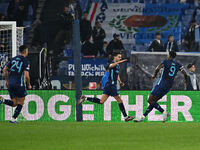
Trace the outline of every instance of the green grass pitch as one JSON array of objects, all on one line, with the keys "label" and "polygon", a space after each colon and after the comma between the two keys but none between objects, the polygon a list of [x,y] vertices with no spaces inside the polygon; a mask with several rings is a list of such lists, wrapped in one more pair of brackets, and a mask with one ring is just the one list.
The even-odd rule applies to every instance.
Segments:
[{"label": "green grass pitch", "polygon": [[177,122],[169,123],[171,122],[164,123],[158,122],[136,123],[130,122],[128,123],[124,122],[120,123],[112,122],[101,122],[97,123],[91,122],[22,122],[16,125],[5,122],[0,122],[0,150],[200,150],[200,123],[175,123]]}]

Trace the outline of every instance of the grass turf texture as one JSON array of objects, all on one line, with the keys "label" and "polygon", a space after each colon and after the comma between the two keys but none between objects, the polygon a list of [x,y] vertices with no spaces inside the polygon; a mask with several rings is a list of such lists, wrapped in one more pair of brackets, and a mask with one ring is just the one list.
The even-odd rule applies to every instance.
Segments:
[{"label": "grass turf texture", "polygon": [[5,122],[0,122],[0,150],[45,150],[132,150],[134,149],[149,150],[200,150],[200,130],[199,123],[162,123],[158,122],[138,123],[125,123],[116,123],[102,122],[98,123],[86,122],[53,122],[49,123],[45,122],[22,122],[16,125]]}]

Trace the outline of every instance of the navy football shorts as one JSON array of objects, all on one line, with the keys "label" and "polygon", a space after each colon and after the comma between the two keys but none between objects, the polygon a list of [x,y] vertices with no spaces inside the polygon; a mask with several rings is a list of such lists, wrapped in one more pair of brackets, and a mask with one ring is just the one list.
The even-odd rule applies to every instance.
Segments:
[{"label": "navy football shorts", "polygon": [[163,86],[158,85],[154,85],[156,86],[152,89],[151,94],[157,97],[161,98],[165,95],[170,91],[170,88],[167,88]]},{"label": "navy football shorts", "polygon": [[106,84],[103,90],[103,94],[104,94],[115,97],[115,96],[119,95],[119,93],[117,89],[116,85],[113,85],[109,83],[106,83]]},{"label": "navy football shorts", "polygon": [[20,87],[22,86],[19,86],[9,85],[8,89],[11,100],[13,98],[21,98],[26,96],[27,94],[24,86]]}]

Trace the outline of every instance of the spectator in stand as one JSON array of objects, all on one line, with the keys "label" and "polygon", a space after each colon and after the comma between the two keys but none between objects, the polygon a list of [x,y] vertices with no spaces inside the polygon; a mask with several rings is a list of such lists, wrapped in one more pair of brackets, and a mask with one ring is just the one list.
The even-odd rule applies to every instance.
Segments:
[{"label": "spectator in stand", "polygon": [[173,51],[174,51],[178,52],[179,50],[177,45],[175,41],[174,40],[174,36],[170,35],[168,37],[168,41],[165,43],[164,48],[166,52]]},{"label": "spectator in stand", "polygon": [[92,34],[94,43],[96,47],[100,54],[100,56],[105,56],[105,54],[103,50],[103,42],[106,36],[105,31],[102,27],[102,26],[101,22],[97,21],[94,28],[93,29]]},{"label": "spectator in stand", "polygon": [[25,12],[28,17],[29,6],[31,6],[33,11],[33,19],[37,18],[36,17],[36,13],[38,4],[38,0],[23,0],[25,7]]},{"label": "spectator in stand", "polygon": [[194,0],[194,5],[193,3],[194,9],[193,16],[193,20],[196,20],[198,25],[199,23],[200,25],[200,0]]},{"label": "spectator in stand", "polygon": [[97,56],[98,51],[94,43],[93,42],[92,36],[91,35],[90,39],[85,42],[84,43],[81,48],[81,51],[84,56]]},{"label": "spectator in stand", "polygon": [[17,23],[18,28],[19,27],[22,27],[24,22],[24,19],[25,21],[27,16],[25,11],[25,7],[24,3],[20,3],[17,10],[16,11],[15,15],[15,19]]},{"label": "spectator in stand", "polygon": [[113,53],[113,49],[114,50],[124,51],[124,47],[122,41],[120,39],[120,35],[115,33],[113,36],[114,39],[110,41],[107,47],[106,51],[108,56],[112,54]]},{"label": "spectator in stand", "polygon": [[69,2],[67,2],[67,5],[69,5],[72,13],[74,16],[75,18],[75,16],[80,20],[82,16],[82,10],[78,0],[69,0]]},{"label": "spectator in stand", "polygon": [[187,34],[185,38],[185,43],[186,41],[189,45],[189,51],[198,51],[200,39],[200,33],[199,24],[198,26],[195,20],[192,20]]},{"label": "spectator in stand", "polygon": [[7,10],[7,14],[8,20],[13,21],[15,21],[15,15],[19,5],[21,1],[19,0],[11,0],[9,3]]},{"label": "spectator in stand", "polygon": [[6,21],[7,19],[5,14],[4,13],[0,13],[0,21]]},{"label": "spectator in stand", "polygon": [[103,52],[105,55],[103,56],[107,56],[107,52],[106,51],[108,44],[107,40],[106,42],[105,40],[103,43]]},{"label": "spectator in stand", "polygon": [[55,46],[54,54],[56,57],[59,53],[60,55],[61,50],[64,49],[65,44],[70,44],[71,38],[72,38],[73,22],[74,19],[71,13],[70,12],[69,6],[67,4],[64,8],[64,11],[58,15],[58,25],[60,29],[59,30],[57,34],[56,34],[54,46]]},{"label": "spectator in stand", "polygon": [[8,20],[11,21],[15,21],[17,22],[17,26],[23,26],[23,23],[27,16],[25,12],[25,7],[23,2],[19,0],[14,0],[10,1],[10,2],[7,9]]},{"label": "spectator in stand", "polygon": [[188,78],[189,76],[188,81],[188,86],[185,88],[188,90],[199,90],[199,87],[197,78],[195,72],[196,69],[194,64],[188,64],[187,69],[188,67],[189,72],[188,73]]},{"label": "spectator in stand", "polygon": [[81,20],[80,21],[80,32],[81,42],[84,43],[86,41],[88,41],[92,34],[92,29],[90,21],[88,19],[88,13],[86,10],[83,14],[83,16]]},{"label": "spectator in stand", "polygon": [[161,40],[161,34],[160,33],[156,33],[156,38],[150,45],[148,49],[148,51],[155,52],[165,52],[164,46],[162,41]]}]

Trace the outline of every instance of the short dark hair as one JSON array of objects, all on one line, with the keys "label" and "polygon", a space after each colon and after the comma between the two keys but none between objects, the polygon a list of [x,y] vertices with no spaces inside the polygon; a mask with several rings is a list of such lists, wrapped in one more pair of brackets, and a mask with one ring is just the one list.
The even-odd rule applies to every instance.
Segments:
[{"label": "short dark hair", "polygon": [[19,52],[22,53],[28,48],[26,45],[21,45],[19,48]]},{"label": "short dark hair", "polygon": [[170,50],[169,55],[171,58],[175,58],[176,56],[176,52],[175,51],[171,51]]},{"label": "short dark hair", "polygon": [[106,41],[104,41],[103,44],[108,44],[108,42]]},{"label": "short dark hair", "polygon": [[158,32],[156,32],[156,36],[158,35],[162,35]]},{"label": "short dark hair", "polygon": [[196,21],[197,20],[193,19],[192,18],[191,23],[196,23]]},{"label": "short dark hair", "polygon": [[118,50],[113,50],[112,56],[114,57],[122,53]]},{"label": "short dark hair", "polygon": [[96,20],[95,25],[97,25],[102,22],[99,21],[97,21]]},{"label": "short dark hair", "polygon": [[86,14],[87,13],[88,15],[88,11],[84,11],[83,14]]},{"label": "short dark hair", "polygon": [[113,38],[119,37],[121,35],[114,33],[113,36]]},{"label": "short dark hair", "polygon": [[168,39],[174,35],[169,34],[171,35],[168,36]]},{"label": "short dark hair", "polygon": [[188,64],[187,68],[189,69],[195,64]]}]

